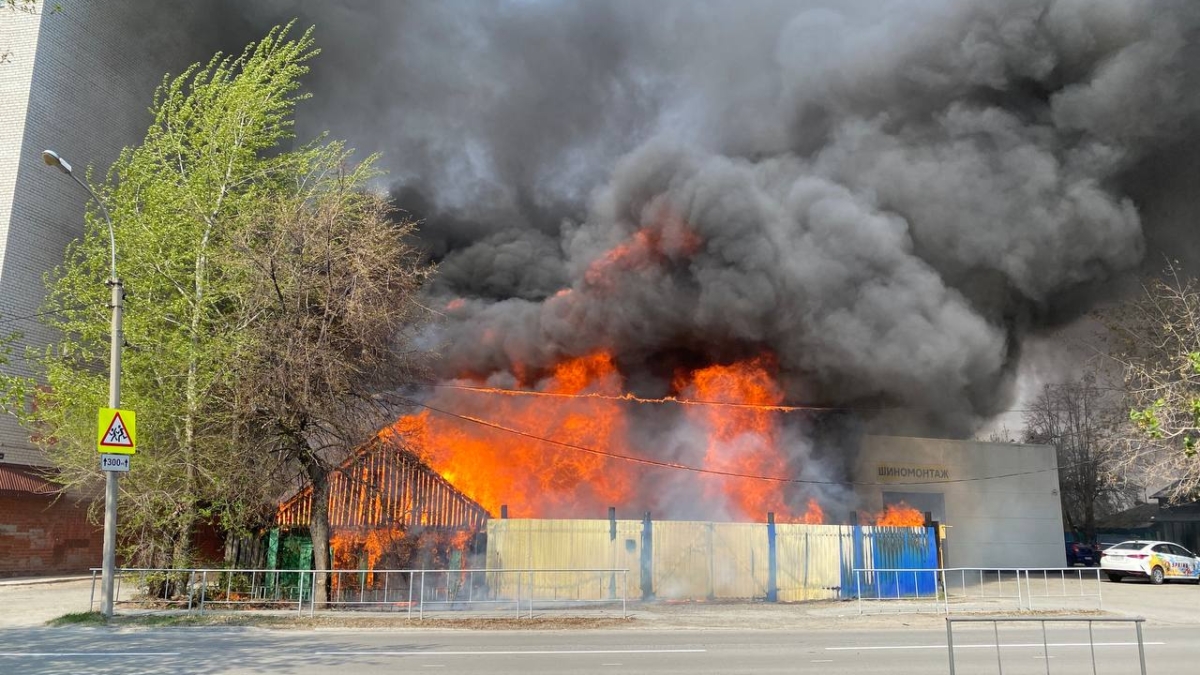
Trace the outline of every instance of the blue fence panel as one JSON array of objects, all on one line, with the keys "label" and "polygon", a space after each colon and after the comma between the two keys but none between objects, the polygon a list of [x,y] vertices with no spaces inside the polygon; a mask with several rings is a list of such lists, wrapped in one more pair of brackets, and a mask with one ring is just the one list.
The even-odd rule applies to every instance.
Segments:
[{"label": "blue fence panel", "polygon": [[[848,564],[842,566],[842,598],[852,598],[861,593],[863,597],[905,597],[935,595],[937,590],[937,572],[916,570],[931,570],[937,568],[936,530],[931,527],[870,527],[854,526],[852,530],[852,554]],[[890,570],[861,573],[856,579],[855,568],[869,570]]]}]

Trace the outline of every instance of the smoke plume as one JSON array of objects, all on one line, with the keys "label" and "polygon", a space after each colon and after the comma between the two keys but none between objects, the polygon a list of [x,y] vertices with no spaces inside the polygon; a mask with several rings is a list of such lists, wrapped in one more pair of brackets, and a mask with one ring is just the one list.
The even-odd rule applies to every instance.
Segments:
[{"label": "smoke plume", "polygon": [[430,301],[449,308],[439,329],[445,375],[506,379],[606,349],[639,394],[664,394],[677,368],[771,354],[790,402],[904,409],[896,416],[941,433],[965,433],[1008,404],[1024,337],[1078,317],[1143,262],[1147,247],[1181,242],[1181,214],[1195,213],[1196,178],[1177,177],[1171,168],[1191,163],[1200,110],[1200,5],[1191,0],[826,0],[742,3],[683,0],[596,2],[361,2],[316,1],[239,3],[240,21],[255,30],[297,14],[315,25],[325,53],[315,63],[302,132],[328,128],[362,148],[383,150],[398,205],[426,221],[423,237],[442,270]]}]

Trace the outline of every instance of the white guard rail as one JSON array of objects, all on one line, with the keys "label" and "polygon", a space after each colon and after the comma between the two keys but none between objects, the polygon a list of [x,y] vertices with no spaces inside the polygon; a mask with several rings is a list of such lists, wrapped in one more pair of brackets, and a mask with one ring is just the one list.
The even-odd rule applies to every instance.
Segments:
[{"label": "white guard rail", "polygon": [[866,613],[869,605],[887,606],[892,611],[909,613],[927,611],[949,614],[955,611],[985,611],[1008,610],[1022,611],[1072,609],[1102,609],[1102,574],[1099,568],[939,568],[907,569],[855,569],[855,593],[860,614]]},{"label": "white guard rail", "polygon": [[[1094,624],[1134,624],[1136,643],[1111,643],[1105,646],[1130,646],[1136,644],[1140,675],[1147,675],[1143,629],[1144,618],[1138,617],[1103,618],[1083,617],[946,617],[948,659],[950,675],[956,675],[957,664],[954,637],[954,625],[964,623],[991,623],[993,628],[992,635],[995,654],[997,675],[1004,675],[1003,647],[1018,648],[1036,647],[1036,643],[1006,644],[1002,642],[999,627],[1001,623],[1017,627],[1040,622],[1042,655],[1038,658],[1044,663],[1046,675],[1052,675],[1050,647],[1079,647],[1086,643],[1090,652],[1091,672],[1095,675],[1099,673],[1096,656],[1096,643],[1093,628]],[[1057,625],[1087,623],[1087,642],[1051,645],[1047,633],[1047,623]],[[1078,660],[1066,660],[1066,670],[1059,672],[1080,673]],[[1113,661],[1111,657],[1107,661],[1111,665]],[[964,645],[969,647],[982,645]]]},{"label": "white guard rail", "polygon": [[[284,609],[314,615],[318,604],[313,591],[323,574],[329,590],[329,601],[323,608],[343,610],[405,611],[408,617],[424,618],[426,611],[499,611],[509,615],[533,617],[535,603],[541,610],[620,605],[622,618],[628,617],[628,569],[525,569],[291,570],[198,568],[178,569],[146,568],[124,568],[117,570],[115,596],[118,605],[184,609],[201,612],[212,609]],[[94,609],[99,568],[93,568],[90,608]]]}]

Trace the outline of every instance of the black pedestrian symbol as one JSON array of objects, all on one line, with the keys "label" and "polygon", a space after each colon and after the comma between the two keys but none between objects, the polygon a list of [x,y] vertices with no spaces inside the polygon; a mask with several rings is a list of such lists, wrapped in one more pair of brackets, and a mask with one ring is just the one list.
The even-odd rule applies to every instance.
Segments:
[{"label": "black pedestrian symbol", "polygon": [[101,446],[122,447],[133,447],[133,442],[128,432],[119,412],[116,412],[100,443]]}]

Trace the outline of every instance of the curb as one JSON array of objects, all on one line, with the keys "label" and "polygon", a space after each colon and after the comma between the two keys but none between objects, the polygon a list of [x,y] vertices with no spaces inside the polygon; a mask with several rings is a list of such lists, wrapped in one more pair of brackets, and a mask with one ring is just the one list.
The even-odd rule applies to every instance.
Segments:
[{"label": "curb", "polygon": [[42,585],[91,580],[91,575],[81,575],[79,576],[57,577],[19,577],[6,579],[0,578],[0,587]]}]

